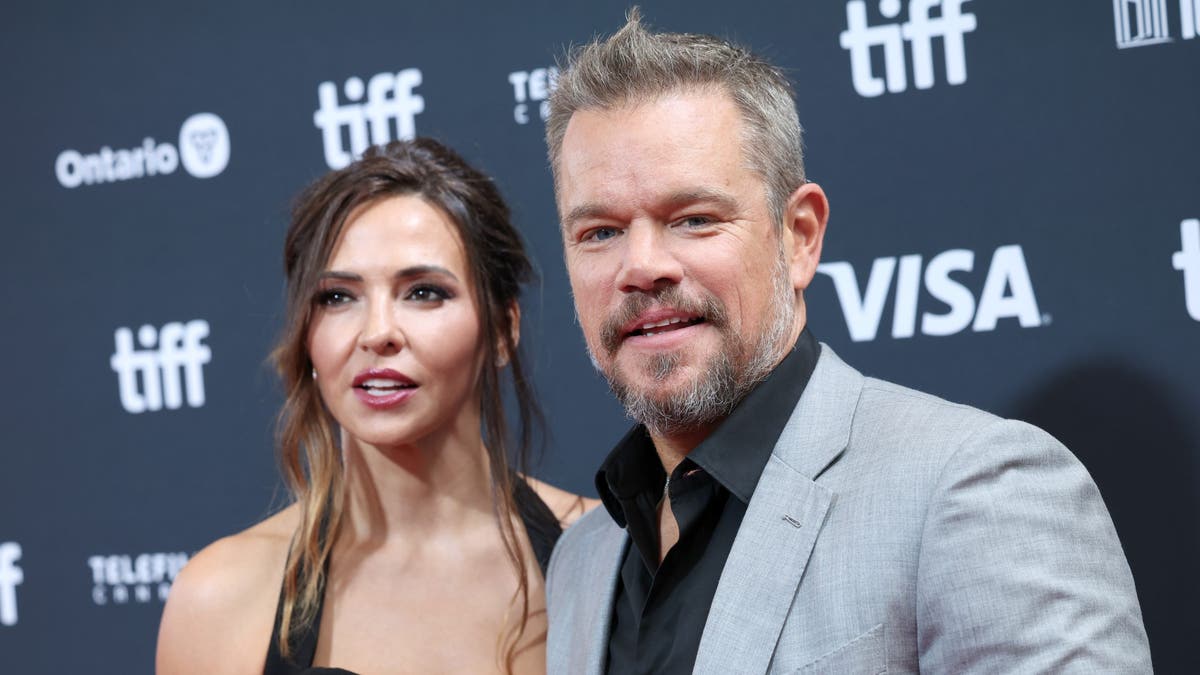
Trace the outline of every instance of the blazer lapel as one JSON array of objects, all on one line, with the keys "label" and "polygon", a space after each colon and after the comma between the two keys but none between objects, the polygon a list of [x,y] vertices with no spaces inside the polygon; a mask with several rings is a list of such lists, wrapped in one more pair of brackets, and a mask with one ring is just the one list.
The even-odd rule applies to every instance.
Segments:
[{"label": "blazer lapel", "polygon": [[765,673],[811,554],[835,494],[813,480],[846,449],[853,412],[862,389],[863,377],[839,360],[828,346],[822,345],[822,353],[804,394],[780,437],[755,490],[725,566],[707,618],[694,669],[695,673]]},{"label": "blazer lapel", "polygon": [[[596,579],[602,582],[594,590],[595,605],[581,620],[584,625],[583,634],[586,638],[586,661],[585,672],[589,675],[603,675],[607,657],[615,591],[624,554],[630,540],[625,530],[613,527],[604,532],[594,548],[589,549],[591,570],[585,578]],[[580,592],[587,593],[592,592],[581,588]]]}]

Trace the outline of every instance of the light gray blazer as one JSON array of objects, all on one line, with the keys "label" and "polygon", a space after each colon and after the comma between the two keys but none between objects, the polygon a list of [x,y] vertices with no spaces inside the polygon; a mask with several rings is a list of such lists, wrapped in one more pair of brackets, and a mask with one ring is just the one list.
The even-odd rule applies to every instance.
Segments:
[{"label": "light gray blazer", "polygon": [[[1150,673],[1150,653],[1131,574],[1102,498],[1086,470],[1065,447],[1040,429],[861,375],[824,346],[815,371],[768,460],[725,565],[706,622],[695,666],[695,673],[868,673],[1059,672]],[[549,674],[601,674],[605,665],[615,583],[629,538],[601,506],[584,517],[560,538],[547,572]]]}]

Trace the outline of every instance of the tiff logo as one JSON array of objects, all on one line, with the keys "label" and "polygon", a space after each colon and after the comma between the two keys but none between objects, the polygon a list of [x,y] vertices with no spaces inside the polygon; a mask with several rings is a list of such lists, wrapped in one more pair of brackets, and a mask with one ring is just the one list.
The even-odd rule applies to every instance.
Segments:
[{"label": "tiff logo", "polygon": [[[1117,47],[1121,49],[1166,43],[1172,41],[1169,26],[1166,0],[1114,0],[1114,21]],[[1194,39],[1200,32],[1200,0],[1180,0],[1181,35],[1184,40]]]},{"label": "tiff logo", "polygon": [[[942,38],[947,84],[962,85],[967,79],[964,37],[966,33],[975,31],[977,24],[975,15],[962,13],[962,5],[969,0],[908,0],[908,20],[903,23],[868,25],[866,0],[851,0],[847,5],[847,29],[840,34],[840,46],[850,52],[852,82],[857,93],[864,97],[877,97],[886,92],[897,93],[907,90],[906,61],[904,43],[908,42],[911,48],[914,86],[920,90],[932,88],[935,83],[933,49],[933,38]],[[886,19],[897,19],[902,9],[902,0],[879,0],[879,11]],[[884,78],[877,77],[872,66],[872,49],[882,47]],[[932,9],[940,6],[940,15],[932,17]]]},{"label": "tiff logo", "polygon": [[[395,73],[385,72],[374,75],[366,84],[359,77],[351,77],[344,83],[343,92],[350,103],[340,104],[336,85],[329,81],[320,83],[318,87],[319,108],[313,116],[315,126],[322,131],[325,160],[331,169],[342,169],[372,145],[385,144],[393,140],[411,140],[415,135],[415,116],[424,111],[424,98],[412,91],[423,82],[421,71],[415,68],[408,68]],[[343,128],[348,131],[349,149],[344,145]],[[393,136],[393,119],[396,123]]]},{"label": "tiff logo", "polygon": [[[188,405],[194,408],[202,407],[206,403],[202,367],[211,360],[211,349],[201,341],[210,334],[209,324],[203,320],[194,320],[186,323],[174,322],[168,323],[158,330],[147,324],[138,329],[137,337],[141,350],[134,350],[132,331],[128,328],[117,328],[115,332],[116,351],[110,358],[111,367],[117,373],[121,405],[130,413],[134,414],[166,408],[177,409],[182,406],[184,388]],[[137,386],[140,373],[141,387]]]},{"label": "tiff logo", "polygon": [[16,586],[22,584],[24,579],[22,569],[15,563],[21,558],[22,552],[20,545],[14,542],[0,543],[0,625],[9,626],[15,625],[18,619],[16,593]]},{"label": "tiff logo", "polygon": [[1183,272],[1184,278],[1185,304],[1190,317],[1196,321],[1200,321],[1200,219],[1188,219],[1181,222],[1181,250],[1173,254],[1172,260],[1174,269]]}]

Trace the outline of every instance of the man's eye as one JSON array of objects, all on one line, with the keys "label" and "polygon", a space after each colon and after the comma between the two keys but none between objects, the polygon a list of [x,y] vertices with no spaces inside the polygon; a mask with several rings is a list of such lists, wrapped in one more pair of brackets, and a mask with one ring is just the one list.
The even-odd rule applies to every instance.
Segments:
[{"label": "man's eye", "polygon": [[605,241],[617,235],[617,231],[616,228],[608,227],[599,227],[588,231],[584,234],[583,239],[585,241]]},{"label": "man's eye", "polygon": [[348,303],[354,299],[350,293],[342,289],[326,289],[318,292],[315,298],[316,304],[327,306],[333,306]]},{"label": "man's eye", "polygon": [[405,299],[421,302],[439,302],[450,299],[453,296],[446,290],[437,286],[427,285],[421,285],[411,289]]},{"label": "man's eye", "polygon": [[714,222],[714,220],[707,216],[690,216],[677,221],[682,225],[689,228],[697,228],[707,226]]}]

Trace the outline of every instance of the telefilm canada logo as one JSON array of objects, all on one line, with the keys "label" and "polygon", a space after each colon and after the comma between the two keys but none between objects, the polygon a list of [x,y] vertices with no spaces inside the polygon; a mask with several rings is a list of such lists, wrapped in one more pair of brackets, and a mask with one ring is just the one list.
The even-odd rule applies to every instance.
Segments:
[{"label": "telefilm canada logo", "polygon": [[[935,86],[934,38],[940,38],[944,55],[946,82],[950,85],[962,85],[967,79],[965,36],[977,28],[976,15],[963,12],[962,5],[970,0],[907,0],[907,20],[903,22],[870,24],[866,0],[851,0],[846,4],[847,28],[839,35],[840,46],[849,52],[853,87],[861,97],[876,97],[886,93],[899,93],[908,89],[906,43],[912,59],[913,86],[920,91]],[[879,0],[878,11],[885,19],[898,20],[904,4],[901,0]],[[872,57],[876,47],[882,50],[884,73],[882,78],[874,71]],[[932,12],[936,7],[940,11],[936,17]]]},{"label": "telefilm canada logo", "polygon": [[1186,219],[1181,222],[1181,249],[1173,254],[1172,258],[1173,268],[1183,273],[1185,301],[1185,306],[1190,317],[1196,321],[1200,321],[1200,219]]},{"label": "telefilm canada logo", "polygon": [[115,351],[110,359],[110,366],[117,374],[120,402],[127,412],[134,414],[182,407],[184,399],[191,408],[201,408],[205,402],[203,366],[211,361],[211,349],[202,342],[210,333],[209,324],[202,319],[185,322],[170,322],[157,329],[151,325],[143,325],[136,332],[139,349],[134,348],[134,331],[124,326],[114,331]]},{"label": "telefilm canada logo", "polygon": [[318,84],[318,107],[313,116],[314,125],[321,131],[325,160],[330,169],[344,168],[371,146],[385,144],[393,140],[410,140],[416,136],[415,118],[424,111],[424,98],[413,90],[423,82],[421,70],[414,68],[408,68],[397,72],[385,72],[374,75],[365,83],[357,76],[348,78],[341,89],[347,102],[339,102],[338,88],[332,80]]},{"label": "telefilm canada logo", "polygon": [[[858,342],[876,340],[889,294],[894,296],[891,337],[897,339],[912,338],[918,331],[925,336],[948,336],[970,329],[976,332],[993,331],[1002,319],[1015,319],[1022,328],[1038,327],[1050,322],[1050,316],[1041,315],[1022,249],[1019,245],[1000,246],[993,254],[979,294],[950,275],[970,272],[975,268],[976,254],[968,249],[954,249],[937,254],[926,262],[921,255],[875,258],[869,271],[865,290],[860,289],[854,267],[848,262],[831,262],[819,264],[817,271],[831,277],[852,340]],[[948,308],[942,313],[926,310],[918,316],[922,285],[928,295]]]},{"label": "telefilm canada logo", "polygon": [[204,179],[218,176],[228,165],[231,149],[228,130],[221,117],[212,113],[198,113],[187,118],[180,128],[177,146],[167,142],[159,142],[151,137],[145,137],[139,146],[115,149],[107,145],[94,152],[86,153],[72,149],[61,151],[55,162],[55,174],[62,187],[71,188],[125,181],[174,173],[180,165],[193,177]]},{"label": "telefilm canada logo", "polygon": [[[1170,19],[1167,0],[1113,0],[1113,4],[1116,45],[1118,49],[1123,49],[1168,43],[1173,41],[1170,28]],[[1178,4],[1180,27],[1180,35],[1183,40],[1191,40],[1200,35],[1200,0],[1179,0]]]},{"label": "telefilm canada logo", "polygon": [[22,553],[21,546],[15,542],[0,542],[0,626],[15,626],[18,621],[18,610],[16,588],[24,582],[23,569],[15,563],[21,559]]},{"label": "telefilm canada logo", "polygon": [[155,600],[163,602],[167,599],[172,583],[189,559],[188,554],[180,552],[166,553],[144,553],[136,555],[119,554],[109,555],[93,555],[86,560],[93,580],[92,599],[98,607],[111,604],[120,605],[132,603],[145,604]]},{"label": "telefilm canada logo", "polygon": [[555,66],[524,71],[513,71],[508,76],[508,81],[513,88],[515,106],[513,112],[514,121],[520,125],[526,125],[536,117],[545,122],[549,113],[549,104],[548,99],[556,84],[559,71]]}]

